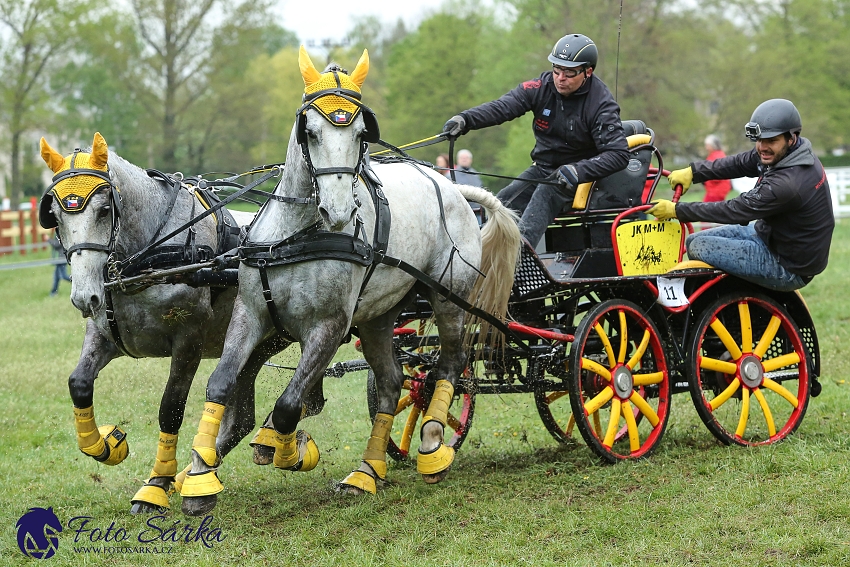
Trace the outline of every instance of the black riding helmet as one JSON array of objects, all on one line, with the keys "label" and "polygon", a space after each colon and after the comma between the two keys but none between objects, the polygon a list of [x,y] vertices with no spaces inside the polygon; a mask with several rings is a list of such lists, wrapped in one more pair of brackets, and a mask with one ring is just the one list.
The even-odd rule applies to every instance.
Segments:
[{"label": "black riding helmet", "polygon": [[595,69],[598,58],[598,51],[594,42],[586,36],[581,34],[568,34],[556,42],[548,58],[551,63],[559,66],[572,68],[581,66],[585,66]]},{"label": "black riding helmet", "polygon": [[802,125],[801,116],[793,103],[785,99],[771,99],[760,104],[754,111],[750,121],[745,126],[745,135],[752,141],[776,136],[786,133],[797,135],[801,132]]}]

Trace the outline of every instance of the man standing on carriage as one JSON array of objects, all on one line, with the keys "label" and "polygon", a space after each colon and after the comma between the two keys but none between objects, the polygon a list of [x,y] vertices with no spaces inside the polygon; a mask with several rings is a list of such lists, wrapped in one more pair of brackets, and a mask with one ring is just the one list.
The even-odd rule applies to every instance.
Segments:
[{"label": "man standing on carriage", "polygon": [[[602,178],[625,168],[629,160],[628,146],[620,117],[620,109],[606,85],[594,73],[598,58],[597,47],[591,39],[581,34],[569,34],[558,40],[548,58],[553,70],[544,72],[537,78],[524,82],[498,99],[464,111],[448,120],[443,131],[453,137],[515,119],[530,111],[534,114],[533,130],[536,142],[531,154],[533,164],[497,195],[502,203],[521,214],[520,230],[532,246],[536,246],[549,224],[567,203],[572,202],[579,184]],[[540,183],[545,177],[558,183]]]},{"label": "man standing on carriage", "polygon": [[810,141],[800,136],[802,125],[801,116],[792,102],[784,99],[772,99],[759,104],[745,128],[745,135],[756,144],[752,150],[712,161],[693,162],[689,167],[671,172],[668,178],[673,186],[681,184],[685,192],[693,182],[744,177],[759,177],[753,189],[729,201],[675,203],[661,199],[647,212],[662,220],[677,218],[683,222],[699,221],[721,223],[728,225],[690,235],[686,242],[689,259],[700,260],[741,278],[775,290],[792,291],[803,287],[826,268],[834,224],[831,196],[824,168],[814,153]]}]

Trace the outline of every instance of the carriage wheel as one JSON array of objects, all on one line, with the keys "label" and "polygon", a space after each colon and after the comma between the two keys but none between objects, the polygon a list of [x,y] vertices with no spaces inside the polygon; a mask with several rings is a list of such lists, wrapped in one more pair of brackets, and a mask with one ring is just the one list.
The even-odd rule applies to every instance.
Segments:
[{"label": "carriage wheel", "polygon": [[806,411],[810,392],[809,362],[799,329],[784,308],[768,297],[759,295],[732,294],[719,299],[705,310],[695,330],[688,358],[688,376],[692,399],[701,418],[715,437],[725,444],[734,444],[747,446],[771,444],[788,436],[800,425]]},{"label": "carriage wheel", "polygon": [[[395,415],[391,437],[387,446],[387,454],[396,461],[407,460],[413,439],[418,439],[418,432],[421,419],[430,402],[431,392],[426,392],[426,373],[410,368],[409,376],[405,379],[400,400]],[[474,393],[465,393],[473,389],[461,387],[465,377],[458,381],[456,392],[448,413],[444,436],[444,443],[458,451],[468,435],[475,407]],[[367,376],[367,400],[372,421],[377,413],[377,400],[375,378],[373,371],[369,370]]]},{"label": "carriage wheel", "polygon": [[643,457],[649,454],[661,440],[668,420],[670,404],[670,391],[666,360],[657,329],[636,304],[623,300],[607,300],[594,307],[579,324],[571,352],[570,402],[577,426],[589,447],[605,460],[610,462]]}]

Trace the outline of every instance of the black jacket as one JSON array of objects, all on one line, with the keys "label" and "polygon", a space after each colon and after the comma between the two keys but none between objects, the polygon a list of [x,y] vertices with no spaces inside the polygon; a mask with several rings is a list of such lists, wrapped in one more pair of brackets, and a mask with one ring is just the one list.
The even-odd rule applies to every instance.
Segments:
[{"label": "black jacket", "polygon": [[574,93],[566,97],[559,94],[555,88],[551,71],[546,71],[539,78],[524,82],[495,101],[488,102],[462,112],[469,129],[479,129],[516,119],[531,110],[534,114],[533,131],[537,142],[530,155],[536,164],[551,170],[566,164],[575,165],[580,183],[602,178],[625,168],[629,160],[629,152],[619,113],[620,109],[607,87],[600,79],[593,75]]},{"label": "black jacket", "polygon": [[682,221],[704,221],[729,224],[745,224],[756,219],[755,230],[771,251],[778,255],[781,264],[792,273],[805,277],[817,275],[826,268],[834,223],[831,195],[823,166],[813,153],[811,144],[806,138],[799,138],[797,145],[775,166],[763,166],[755,149],[713,161],[702,161],[691,164],[695,184],[712,179],[729,179],[746,176],[759,178],[753,189],[731,200],[705,203],[690,202],[676,204],[677,218]]}]

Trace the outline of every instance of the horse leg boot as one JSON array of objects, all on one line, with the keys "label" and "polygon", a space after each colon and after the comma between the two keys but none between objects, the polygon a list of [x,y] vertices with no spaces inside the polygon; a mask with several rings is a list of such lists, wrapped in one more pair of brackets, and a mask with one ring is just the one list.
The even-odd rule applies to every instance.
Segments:
[{"label": "horse leg boot", "polygon": [[196,334],[186,334],[182,339],[175,339],[172,345],[172,358],[169,379],[161,399],[159,411],[159,422],[160,430],[157,451],[152,471],[145,483],[137,492],[131,500],[131,514],[151,514],[160,513],[169,507],[168,496],[176,475],[178,466],[176,457],[178,433],[183,421],[186,402],[193,379],[201,360],[201,354],[196,347],[203,339]]},{"label": "horse leg boot", "polygon": [[320,455],[317,445],[310,435],[305,430],[300,430],[285,435],[274,430],[273,439],[275,450],[273,460],[275,468],[292,471],[306,472],[314,469],[318,463]]},{"label": "horse leg boot", "polygon": [[93,406],[94,381],[101,370],[113,359],[120,355],[116,347],[103,336],[90,319],[86,326],[86,333],[79,361],[69,378],[69,388],[74,407],[75,424],[78,446],[82,452],[107,465],[117,465],[127,457],[129,451],[125,432],[115,425],[109,425],[98,427],[95,421]]},{"label": "horse leg boot", "polygon": [[347,476],[340,484],[340,490],[355,494],[361,494],[365,493],[376,494],[378,484],[383,485],[386,481],[387,470],[386,457],[386,451],[395,416],[383,413],[376,413],[371,434],[359,468]]},{"label": "horse leg boot", "polygon": [[98,427],[95,422],[93,406],[81,409],[74,407],[75,423],[78,446],[83,453],[92,457],[98,461],[111,466],[121,463],[128,455],[128,445],[126,439],[126,433],[116,425],[106,425]]},{"label": "horse leg boot", "polygon": [[170,507],[167,495],[167,490],[177,473],[177,466],[176,454],[178,435],[160,432],[155,462],[152,470],[147,481],[136,493],[131,501],[131,513],[136,514],[154,512],[153,508],[161,511]]},{"label": "horse leg boot", "polygon": [[[183,512],[189,515],[199,515],[206,514],[214,508],[217,501],[217,496],[224,488],[217,475],[217,469],[220,464],[220,459],[216,449],[216,440],[224,413],[225,406],[214,402],[206,401],[204,407],[203,414],[198,427],[198,432],[193,441],[191,454],[192,458],[192,469],[186,476],[181,488],[181,495],[184,499]],[[188,498],[192,498],[193,506],[186,508]]]},{"label": "horse leg boot", "polygon": [[421,428],[421,443],[417,457],[417,469],[426,483],[431,484],[439,482],[444,479],[454,459],[455,453],[454,449],[443,444],[444,429],[447,421],[448,409],[452,400],[454,389],[453,385],[447,380],[438,380]]}]

